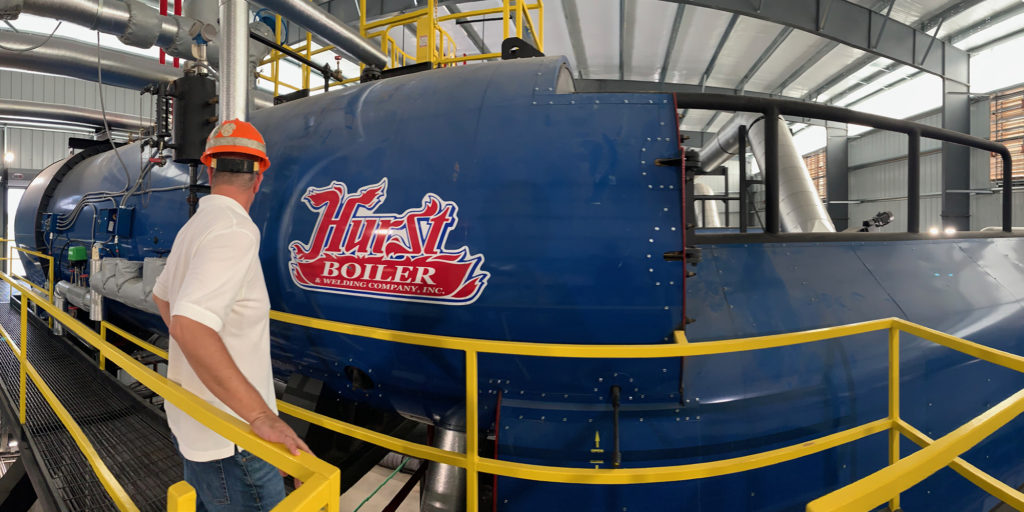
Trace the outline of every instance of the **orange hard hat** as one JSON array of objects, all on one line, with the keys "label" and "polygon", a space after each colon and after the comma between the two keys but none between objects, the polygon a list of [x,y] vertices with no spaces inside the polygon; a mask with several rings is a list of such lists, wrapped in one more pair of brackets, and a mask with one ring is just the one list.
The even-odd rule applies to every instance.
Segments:
[{"label": "orange hard hat", "polygon": [[220,123],[212,132],[207,139],[206,149],[200,159],[204,165],[211,167],[213,159],[218,155],[228,153],[251,155],[258,160],[260,174],[270,167],[270,161],[266,154],[266,147],[264,139],[257,129],[250,123],[236,119]]}]

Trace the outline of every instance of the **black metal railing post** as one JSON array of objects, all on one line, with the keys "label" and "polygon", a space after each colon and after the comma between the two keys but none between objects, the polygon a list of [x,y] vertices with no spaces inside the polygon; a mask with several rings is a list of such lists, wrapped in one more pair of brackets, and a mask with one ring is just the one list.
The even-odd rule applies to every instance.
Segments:
[{"label": "black metal railing post", "polygon": [[921,132],[915,129],[911,129],[908,133],[907,180],[908,209],[907,218],[907,232],[912,233],[920,233],[920,227],[920,150]]},{"label": "black metal railing post", "polygon": [[780,233],[780,203],[779,172],[779,109],[775,105],[770,105],[762,111],[764,115],[765,147],[765,167],[764,172],[766,220],[765,225],[765,233]]},{"label": "black metal railing post", "polygon": [[747,134],[747,129],[745,125],[741,125],[738,132],[739,144],[738,154],[739,158],[739,230],[742,234],[747,232],[747,222],[749,215],[748,211],[747,180],[746,150]]},{"label": "black metal railing post", "polygon": [[1012,176],[1012,161],[1007,150],[1006,154],[1000,153],[1003,170],[1003,174],[1002,178],[1003,184],[1002,217],[1002,230],[1007,233],[1012,232],[1012,211],[1013,207]]}]

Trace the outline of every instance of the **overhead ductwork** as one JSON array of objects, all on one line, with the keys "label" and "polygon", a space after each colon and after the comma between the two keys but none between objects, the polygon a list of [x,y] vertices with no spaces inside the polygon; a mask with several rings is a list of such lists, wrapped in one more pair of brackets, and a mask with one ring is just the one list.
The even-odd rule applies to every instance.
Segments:
[{"label": "overhead ductwork", "polygon": [[384,53],[379,49],[378,45],[364,38],[354,29],[308,0],[258,0],[258,3],[321,37],[327,42],[343,50],[362,62],[382,69],[386,67],[388,60]]},{"label": "overhead ductwork", "polygon": [[[53,104],[29,101],[13,100],[2,100],[0,104],[0,117],[28,118],[38,120],[84,124],[97,127],[103,127],[103,115],[101,111],[71,105]],[[106,121],[112,130],[119,130],[135,131],[149,126],[148,120],[144,119],[140,120],[139,116],[117,113],[107,112]]]},{"label": "overhead ductwork", "polygon": [[[95,45],[59,37],[53,37],[50,41],[31,51],[25,52],[3,52],[2,66],[11,69],[71,77],[96,82],[97,78],[97,49]],[[138,90],[151,83],[173,80],[180,77],[180,71],[171,67],[161,65],[154,59],[103,48],[98,51],[103,68],[103,80],[105,84]],[[4,40],[9,47],[28,48],[42,43],[47,37],[33,34],[2,31]]]},{"label": "overhead ductwork", "polygon": [[[10,69],[63,76],[97,82],[97,49],[95,45],[60,37],[54,37],[45,44],[29,52],[3,52],[2,66]],[[98,51],[103,68],[103,84],[138,90],[150,84],[175,80],[181,76],[180,70],[161,64],[150,58],[102,48]],[[3,35],[5,43],[10,46],[27,48],[35,46],[45,41],[46,36],[8,31],[0,31]],[[256,109],[273,106],[272,95],[265,91],[253,91]]]},{"label": "overhead ductwork", "polygon": [[[779,123],[779,187],[780,219],[783,230],[787,232],[835,232],[835,228],[825,208],[784,119],[778,118],[774,121]],[[700,150],[701,166],[708,171],[722,164],[738,152],[740,126],[747,125],[750,147],[761,169],[766,169],[764,117],[756,114],[736,113],[730,121]]]},{"label": "overhead ductwork", "polygon": [[[17,0],[22,3],[21,12],[65,21],[119,37],[120,41],[127,45],[143,48],[157,46],[164,49],[169,55],[192,60],[190,29],[200,21],[189,18],[169,15],[162,15],[155,9],[138,0],[104,0],[100,2],[92,0]],[[215,65],[217,52],[215,48],[210,47],[209,54],[211,63]]]}]

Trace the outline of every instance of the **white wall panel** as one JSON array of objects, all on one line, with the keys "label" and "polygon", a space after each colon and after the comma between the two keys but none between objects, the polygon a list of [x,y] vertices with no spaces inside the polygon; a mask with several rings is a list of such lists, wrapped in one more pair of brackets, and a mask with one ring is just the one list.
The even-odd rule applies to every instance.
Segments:
[{"label": "white wall panel", "polygon": [[14,160],[9,166],[14,169],[39,170],[68,155],[67,142],[70,135],[66,133],[31,129],[7,128],[7,151],[14,153]]},{"label": "white wall panel", "polygon": [[[70,78],[0,69],[0,99],[10,99],[79,106],[94,109],[101,109],[97,93],[98,83]],[[153,110],[153,101],[151,95],[142,96],[135,90],[103,85],[105,107],[108,112],[135,115],[141,114],[144,119],[151,119]]]}]

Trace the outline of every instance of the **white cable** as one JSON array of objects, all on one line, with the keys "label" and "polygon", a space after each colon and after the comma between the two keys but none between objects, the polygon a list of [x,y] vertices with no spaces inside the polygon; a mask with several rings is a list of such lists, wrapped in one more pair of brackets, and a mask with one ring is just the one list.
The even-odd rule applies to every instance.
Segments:
[{"label": "white cable", "polygon": [[[52,39],[59,28],[63,22],[58,22],[57,26],[53,30],[45,40],[36,45],[25,48],[11,48],[0,44],[0,49],[12,52],[26,52],[34,50],[44,45]],[[18,32],[16,28],[8,22],[6,23],[16,32]]]},{"label": "white cable", "polygon": [[107,121],[107,115],[105,109],[103,90],[101,54],[100,33],[101,32],[97,31],[97,60],[98,82],[98,91],[104,128],[106,132],[108,140],[118,160],[122,166],[126,176],[125,192],[130,187],[132,182],[129,170],[120,155],[118,151],[117,147],[112,138],[112,134]]}]

